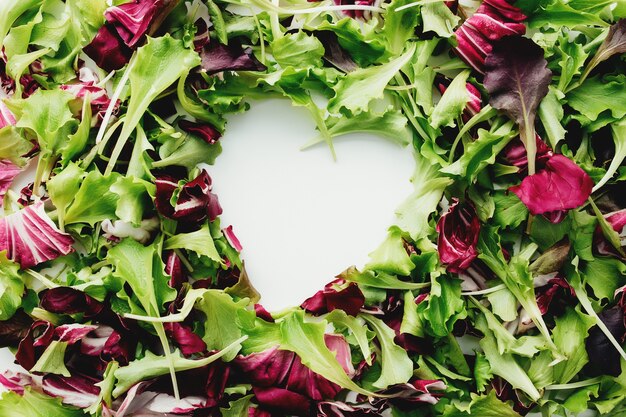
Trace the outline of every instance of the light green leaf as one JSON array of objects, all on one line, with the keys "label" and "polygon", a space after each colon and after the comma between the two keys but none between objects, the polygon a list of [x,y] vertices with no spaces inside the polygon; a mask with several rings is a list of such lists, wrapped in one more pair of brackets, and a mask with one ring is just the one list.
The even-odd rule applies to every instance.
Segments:
[{"label": "light green leaf", "polygon": [[509,130],[506,134],[500,130],[492,133],[483,129],[478,129],[478,138],[474,141],[469,143],[465,149],[462,156],[452,164],[441,169],[441,172],[453,175],[465,177],[471,182],[475,182],[479,175],[486,167],[495,163],[496,157],[512,139],[516,136],[516,132]]},{"label": "light green leaf", "polygon": [[196,167],[199,163],[206,163],[212,165],[217,157],[221,152],[221,143],[212,144],[212,145],[197,137],[193,136],[187,136],[184,142],[180,145],[174,140],[166,142],[159,150],[159,155],[162,159],[155,162],[151,165],[155,168],[163,168],[168,166],[177,165],[186,167],[189,171]]},{"label": "light green leaf", "polygon": [[460,20],[460,17],[455,15],[443,1],[438,2],[432,2],[424,4],[421,8],[422,21],[424,26],[423,29],[424,32],[432,31],[443,38],[450,38],[454,33],[454,29],[458,24]]},{"label": "light green leaf", "polygon": [[581,271],[585,277],[585,281],[590,285],[597,299],[601,301],[606,299],[610,302],[613,301],[615,291],[620,287],[626,284],[626,264],[615,258],[609,257],[596,257],[592,262],[587,262],[582,266]]},{"label": "light green leaf", "polygon": [[336,94],[328,103],[328,110],[335,114],[340,113],[344,108],[348,114],[356,114],[362,111],[367,111],[370,102],[374,99],[383,98],[385,88],[391,80],[402,67],[408,63],[413,56],[416,49],[414,44],[402,55],[382,65],[369,67],[364,69],[359,69],[351,72],[341,79],[333,89]]},{"label": "light green leaf", "polygon": [[195,252],[200,256],[205,256],[218,263],[223,262],[216,248],[208,223],[205,223],[199,230],[189,233],[180,233],[173,236],[166,240],[164,248],[167,249],[187,249]]},{"label": "light green leaf", "polygon": [[[280,349],[287,350],[294,352],[299,356],[303,364],[314,372],[318,373],[328,380],[344,388],[369,396],[371,393],[357,385],[345,372],[333,353],[328,348],[325,343],[324,337],[326,322],[305,322],[304,311],[296,311],[285,317],[280,324]],[[407,369],[412,373],[412,363]]]},{"label": "light green leaf", "polygon": [[[159,376],[166,375],[170,369],[170,360],[164,356],[157,356],[148,350],[143,358],[132,361],[126,366],[118,368],[114,374],[117,379],[117,383],[113,392],[113,397],[117,398],[128,390],[138,382],[151,379]],[[178,350],[174,351],[171,356],[173,368],[178,372],[204,367],[221,358],[227,356],[235,357],[245,337],[242,337],[223,349],[223,350],[205,358],[197,360],[184,359]]]},{"label": "light green leaf", "polygon": [[441,200],[444,191],[453,181],[449,178],[441,177],[438,168],[425,158],[418,153],[414,154],[416,165],[415,171],[411,179],[414,187],[414,191],[396,210],[396,225],[402,230],[409,234],[412,239],[417,242],[426,237],[433,229],[429,222],[430,215],[436,210],[438,204]]},{"label": "light green leaf", "polygon": [[4,321],[10,319],[21,305],[25,289],[23,281],[19,274],[20,266],[7,258],[6,251],[0,251],[0,321]]},{"label": "light green leaf", "polygon": [[415,30],[418,23],[418,14],[415,9],[411,7],[398,11],[397,9],[413,2],[413,0],[393,0],[386,5],[386,12],[384,21],[383,32],[387,42],[387,48],[393,54],[400,54],[406,46],[408,40],[415,36]]},{"label": "light green leaf", "polygon": [[380,344],[381,350],[381,373],[379,377],[373,384],[376,388],[383,389],[395,384],[406,383],[411,377],[413,373],[413,364],[406,351],[394,342],[395,332],[390,328],[381,320],[369,315],[360,315],[373,329]]},{"label": "light green leaf", "polygon": [[538,110],[538,114],[546,132],[551,147],[555,149],[559,142],[565,138],[566,131],[561,124],[561,120],[563,120],[564,114],[563,107],[559,100],[565,96],[560,91],[551,86],[550,85],[548,93],[541,103]]},{"label": "light green leaf", "polygon": [[580,312],[578,307],[576,310],[568,308],[564,315],[555,318],[555,326],[553,331],[554,341],[558,348],[568,359],[559,363],[554,366],[554,381],[558,384],[565,384],[575,377],[588,361],[588,357],[586,349],[582,348],[588,335],[588,331],[595,323],[595,319]]},{"label": "light green leaf", "polygon": [[322,44],[316,37],[308,35],[302,31],[291,34],[287,34],[275,40],[270,44],[272,49],[272,54],[278,64],[284,68],[290,66],[301,68],[309,66],[318,67],[322,65],[322,58],[324,54],[324,48]]},{"label": "light green leaf", "polygon": [[4,40],[14,22],[24,13],[29,10],[34,8],[42,3],[42,0],[3,0],[0,4],[0,50],[4,45]]},{"label": "light green leaf", "polygon": [[0,129],[0,159],[7,159],[17,165],[22,166],[24,165],[26,160],[22,155],[26,154],[33,148],[33,144],[20,135],[19,130],[13,126],[7,126]]},{"label": "light green leaf", "polygon": [[335,309],[328,314],[325,318],[339,331],[343,328],[348,328],[356,340],[362,352],[363,357],[367,364],[371,366],[371,351],[370,347],[367,327],[363,323],[362,321],[355,317],[347,315],[342,309]]},{"label": "light green leaf", "polygon": [[[569,105],[583,116],[581,123],[585,125],[597,120],[602,113],[606,112],[615,120],[622,119],[626,114],[626,75],[619,75],[619,76],[608,78],[605,82],[598,76],[588,79],[579,87],[567,94],[566,98]],[[611,96],[611,100],[606,99]]]},{"label": "light green leaf", "polygon": [[56,175],[49,180],[46,185],[48,193],[53,203],[57,210],[60,230],[64,230],[65,220],[65,215],[66,211],[78,193],[82,181],[86,174],[78,165],[72,162]]},{"label": "light green leaf", "polygon": [[[254,320],[254,312],[246,309],[250,304],[248,299],[243,299],[235,302],[230,295],[218,290],[208,290],[203,295],[202,299],[196,302],[196,308],[204,313],[206,317],[203,323],[205,330],[203,338],[209,351],[215,349],[220,350],[226,348],[242,337],[242,328],[245,323]],[[230,353],[224,356],[224,361],[229,361],[233,359],[241,347],[239,344],[236,349],[231,349]]]},{"label": "light green leaf", "polygon": [[431,286],[430,295],[427,302],[427,306],[423,312],[424,318],[434,337],[444,337],[450,334],[457,320],[465,318],[467,314],[464,307],[465,304],[461,296],[461,291],[460,280],[454,279],[444,276],[435,277],[435,274],[431,274]]},{"label": "light green leaf", "polygon": [[[431,115],[430,119],[432,127],[436,129],[442,126],[447,126],[451,127],[456,125],[456,118],[460,116],[464,109],[469,99],[469,94],[466,85],[470,72],[464,71],[457,75],[445,91],[440,100],[435,107]],[[447,7],[442,3],[442,7]]]},{"label": "light green leaf", "polygon": [[116,216],[121,220],[136,225],[140,225],[145,212],[152,204],[148,187],[152,189],[155,188],[153,184],[136,178],[131,176],[120,177],[110,188],[110,191],[118,196],[117,206],[115,212]]},{"label": "light green leaf", "polygon": [[400,230],[393,226],[389,231],[387,238],[383,242],[376,250],[369,254],[370,260],[365,267],[366,269],[385,272],[404,276],[408,276],[415,266],[411,261],[409,256],[404,246],[404,242]]},{"label": "light green leaf", "polygon": [[163,91],[192,69],[200,64],[200,57],[193,51],[185,48],[182,41],[173,39],[170,35],[166,35],[158,38],[148,38],[148,43],[137,50],[126,71],[130,71],[129,77],[130,83],[130,98],[127,109],[126,117],[115,148],[112,153],[110,162],[104,174],[110,173],[126,142],[140,121],[148,107]]},{"label": "light green leaf", "polygon": [[65,365],[65,355],[68,344],[67,342],[53,341],[47,347],[36,363],[30,370],[32,372],[37,372],[61,375],[67,377],[72,377]]},{"label": "light green leaf", "polygon": [[87,223],[92,226],[96,223],[108,219],[115,219],[117,203],[119,196],[110,191],[111,187],[119,178],[119,174],[112,174],[105,177],[96,170],[88,173],[75,196],[73,203],[70,204],[65,215],[65,224],[80,223]]},{"label": "light green leaf", "polygon": [[467,417],[471,416],[490,417],[522,417],[507,403],[503,402],[496,397],[496,390],[492,390],[487,394],[481,396],[471,392],[471,401],[468,405],[454,404],[448,405],[445,410],[443,417]]},{"label": "light green leaf", "polygon": [[63,405],[61,398],[54,398],[34,391],[28,386],[21,395],[13,391],[5,391],[0,399],[0,415],[7,417],[85,417],[86,415],[82,410]]}]

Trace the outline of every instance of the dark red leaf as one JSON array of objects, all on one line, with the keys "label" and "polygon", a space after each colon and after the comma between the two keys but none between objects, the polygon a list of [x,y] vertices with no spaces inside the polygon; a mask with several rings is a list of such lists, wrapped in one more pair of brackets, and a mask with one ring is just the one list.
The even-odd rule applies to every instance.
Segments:
[{"label": "dark red leaf", "polygon": [[221,133],[211,125],[204,123],[197,123],[186,120],[179,120],[179,127],[187,133],[191,134],[200,138],[209,144],[215,144],[221,136]]},{"label": "dark red leaf", "polygon": [[447,270],[454,273],[458,273],[468,268],[477,256],[477,245],[480,229],[480,223],[475,210],[471,203],[461,203],[457,200],[450,207],[448,212],[442,216],[437,224],[438,240],[438,249],[440,261],[447,266]]},{"label": "dark red leaf", "polygon": [[230,42],[228,46],[222,44],[212,39],[209,43],[205,45],[200,54],[202,62],[202,69],[209,74],[213,74],[224,71],[263,71],[267,69],[266,66],[259,62],[253,54],[251,48],[243,49],[238,43]]},{"label": "dark red leaf", "polygon": [[85,318],[90,318],[95,316],[103,311],[104,304],[100,302],[83,292],[70,287],[58,287],[51,289],[46,289],[40,293],[40,307],[52,313],[59,314],[73,314],[80,313],[84,314]]},{"label": "dark red leaf", "polygon": [[357,284],[351,282],[346,285],[345,279],[336,279],[325,286],[325,288],[303,302],[301,307],[312,314],[319,315],[338,309],[345,311],[348,315],[356,316],[364,305],[365,298],[362,292],[359,288]]}]

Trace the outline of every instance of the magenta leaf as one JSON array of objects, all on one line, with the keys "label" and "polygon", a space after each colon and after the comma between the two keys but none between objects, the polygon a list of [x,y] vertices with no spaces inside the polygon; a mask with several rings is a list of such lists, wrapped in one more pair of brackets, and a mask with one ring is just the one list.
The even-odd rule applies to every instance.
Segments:
[{"label": "magenta leaf", "polygon": [[[517,167],[521,170],[526,170],[528,166],[528,159],[524,145],[519,137],[510,142],[503,150],[503,154],[506,160],[511,164]],[[552,149],[536,134],[536,161],[538,166],[543,166],[553,155]]]},{"label": "magenta leaf", "polygon": [[528,208],[531,213],[535,215],[576,208],[584,204],[591,193],[593,186],[593,181],[585,171],[568,158],[562,155],[555,155],[546,162],[545,168],[533,175],[526,176],[520,185],[509,188],[516,194]]},{"label": "magenta leaf", "polygon": [[449,211],[441,217],[437,225],[438,239],[437,243],[440,261],[447,266],[447,270],[454,273],[459,273],[467,269],[478,255],[477,246],[480,230],[480,222],[477,216],[474,206],[470,203],[461,203],[457,201],[450,206]]},{"label": "magenta leaf", "polygon": [[20,264],[22,268],[28,268],[69,253],[73,251],[72,245],[74,241],[69,235],[61,232],[44,211],[43,203],[37,203],[0,219],[0,251],[6,250],[8,258]]},{"label": "magenta leaf", "polygon": [[[22,171],[22,168],[14,164],[8,160],[0,160],[0,207],[4,206],[3,205],[4,197],[6,193],[10,187],[14,178]],[[0,114],[0,129],[1,127],[2,119]],[[0,108],[2,103],[0,99]]]},{"label": "magenta leaf", "polygon": [[462,24],[456,31],[457,46],[454,50],[462,59],[479,72],[483,72],[486,57],[491,53],[494,42],[506,36],[519,35],[525,34],[526,28],[522,22],[527,18],[519,9],[505,0],[485,0],[473,15]]},{"label": "magenta leaf", "polygon": [[548,88],[553,74],[547,67],[543,49],[531,40],[520,36],[506,37],[495,43],[492,51],[485,61],[485,74],[484,85],[490,95],[490,104],[495,108],[504,112],[518,124],[521,138],[528,156],[528,171],[531,176],[535,173],[536,143],[535,130],[535,121],[537,108],[548,92]]},{"label": "magenta leaf", "polygon": [[184,324],[178,323],[165,323],[165,329],[167,333],[173,341],[175,345],[179,347],[182,353],[186,356],[206,351],[207,347],[201,337],[194,333],[190,327]]},{"label": "magenta leaf", "polygon": [[311,401],[303,395],[286,389],[273,387],[265,388],[257,387],[253,387],[253,391],[256,399],[260,406],[271,411],[277,412],[281,415],[309,416],[312,405]]}]

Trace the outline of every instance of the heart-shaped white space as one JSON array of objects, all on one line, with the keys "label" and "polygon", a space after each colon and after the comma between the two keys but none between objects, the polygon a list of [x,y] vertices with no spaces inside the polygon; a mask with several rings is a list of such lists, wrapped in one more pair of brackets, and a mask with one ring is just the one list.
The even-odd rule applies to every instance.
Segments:
[{"label": "heart-shaped white space", "polygon": [[272,99],[253,103],[250,111],[230,118],[222,143],[223,149],[214,166],[208,168],[223,210],[222,227],[231,225],[244,248],[242,255],[252,283],[262,295],[261,303],[270,311],[298,305],[351,265],[362,266],[368,261],[368,256],[385,238],[387,229],[393,222],[395,208],[413,191],[409,179],[413,173],[414,161],[409,148],[403,148],[382,138],[365,134],[354,134],[336,139],[337,162],[333,161],[330,151],[324,143],[303,152],[298,149],[317,134],[314,123],[306,109],[292,107],[287,100]]}]

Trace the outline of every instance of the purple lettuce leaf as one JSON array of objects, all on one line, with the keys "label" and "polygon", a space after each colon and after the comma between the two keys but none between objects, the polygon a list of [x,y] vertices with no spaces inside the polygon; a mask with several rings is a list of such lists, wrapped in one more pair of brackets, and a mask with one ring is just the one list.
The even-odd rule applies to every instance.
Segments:
[{"label": "purple lettuce leaf", "polygon": [[457,199],[450,207],[447,213],[442,216],[437,224],[438,239],[437,245],[440,261],[446,266],[448,271],[455,273],[459,273],[467,269],[478,255],[477,246],[480,230],[480,222],[477,216],[474,206],[470,203],[460,203]]},{"label": "purple lettuce leaf", "polygon": [[8,258],[20,264],[22,268],[28,268],[69,253],[73,251],[72,245],[74,241],[69,235],[61,232],[44,211],[43,203],[38,203],[20,210],[0,219],[0,251],[6,250]]},{"label": "purple lettuce leaf", "polygon": [[545,163],[545,168],[533,175],[526,176],[520,185],[511,187],[510,190],[516,194],[528,208],[533,215],[542,214],[578,208],[586,202],[592,191],[593,181],[585,171],[568,158],[562,155],[554,155]]},{"label": "purple lettuce leaf", "polygon": [[20,342],[15,355],[17,363],[27,370],[33,368],[38,358],[53,339],[54,333],[54,327],[52,324],[45,321],[40,320],[33,323],[25,337]]},{"label": "purple lettuce leaf", "polygon": [[[517,167],[522,171],[526,171],[528,167],[528,159],[524,145],[520,138],[516,138],[509,143],[504,149],[503,152],[504,158],[511,164]],[[536,134],[536,161],[538,167],[543,167],[548,160],[553,156],[553,150]]]},{"label": "purple lettuce leaf", "polygon": [[376,408],[381,408],[387,405],[392,405],[404,410],[414,409],[421,404],[436,404],[446,388],[445,382],[437,380],[423,380],[415,379],[405,384],[397,384],[379,392],[384,398],[372,397],[369,402]]},{"label": "purple lettuce leaf", "polygon": [[520,36],[510,36],[502,39],[495,43],[492,51],[485,61],[485,72],[484,85],[490,95],[490,104],[496,109],[503,111],[518,124],[521,138],[526,149],[528,162],[528,171],[531,176],[535,173],[536,145],[535,120],[538,106],[547,94],[552,75],[548,68],[543,49],[531,40]]},{"label": "purple lettuce leaf", "polygon": [[[589,330],[589,335],[586,340],[586,348],[589,358],[589,362],[586,368],[589,374],[594,376],[605,375],[617,376],[621,373],[620,358],[620,354],[615,348],[600,328],[596,325]],[[617,305],[599,313],[598,316],[606,326],[615,339],[622,345],[626,338],[626,327],[624,310],[621,306]]]},{"label": "purple lettuce leaf", "polygon": [[574,290],[564,278],[558,276],[548,281],[547,285],[537,288],[535,291],[537,304],[542,315],[544,315],[550,312],[556,315],[560,315],[564,311],[563,304],[573,304],[576,300]]},{"label": "purple lettuce leaf", "polygon": [[317,417],[359,417],[364,416],[383,417],[380,413],[373,409],[369,408],[353,406],[342,402],[319,402],[317,405]]},{"label": "purple lettuce leaf", "polygon": [[223,229],[222,231],[224,234],[229,243],[237,252],[241,252],[243,249],[243,247],[238,238],[235,234],[233,230],[233,226],[229,224],[229,226]]},{"label": "purple lettuce leaf", "polygon": [[337,309],[344,310],[348,315],[356,316],[364,305],[365,298],[362,292],[356,283],[351,282],[346,285],[345,279],[336,279],[325,286],[323,290],[319,291],[311,297],[304,301],[300,306],[307,311],[315,315],[321,315]]},{"label": "purple lettuce leaf", "polygon": [[218,141],[221,136],[221,133],[211,125],[204,123],[197,123],[186,120],[179,120],[179,126],[185,133],[191,134],[200,138],[208,144],[214,144]]},{"label": "purple lettuce leaf", "polygon": [[181,260],[174,250],[170,250],[163,253],[165,267],[164,269],[166,274],[170,276],[170,279],[168,283],[169,286],[178,290],[182,288],[183,283],[187,282],[186,277]]},{"label": "purple lettuce leaf", "polygon": [[231,42],[227,45],[224,45],[215,40],[211,40],[208,44],[205,45],[200,54],[202,62],[201,65],[203,70],[209,74],[213,74],[225,71],[263,71],[268,68],[257,60],[253,53],[251,48],[243,49],[241,45]]},{"label": "purple lettuce leaf", "polygon": [[199,223],[207,219],[211,221],[215,220],[222,212],[217,196],[211,192],[212,186],[212,181],[207,171],[203,169],[199,175],[193,180],[186,183],[180,189],[176,203],[173,207],[170,201],[174,193],[178,188],[178,181],[170,176],[165,176],[157,177],[156,182],[156,196],[155,203],[158,211],[164,216],[175,220],[192,223]]},{"label": "purple lettuce leaf", "polygon": [[303,395],[286,389],[273,387],[253,387],[255,398],[260,407],[272,412],[276,412],[282,415],[304,416],[305,417],[310,415],[313,404],[310,399]]},{"label": "purple lettuce leaf", "polygon": [[188,356],[193,354],[205,352],[207,350],[207,346],[200,336],[194,333],[188,325],[180,323],[165,323],[165,329],[167,334],[177,347],[179,347],[183,355]]},{"label": "purple lettuce leaf", "polygon": [[104,24],[100,29],[93,40],[83,50],[99,67],[107,71],[112,71],[117,70],[125,66],[129,61],[133,51],[120,39],[114,27],[109,24]]},{"label": "purple lettuce leaf", "polygon": [[101,313],[104,308],[104,304],[83,292],[70,287],[59,287],[45,290],[40,293],[40,307],[52,313],[61,314],[70,314],[83,313],[85,318],[91,318]]}]

